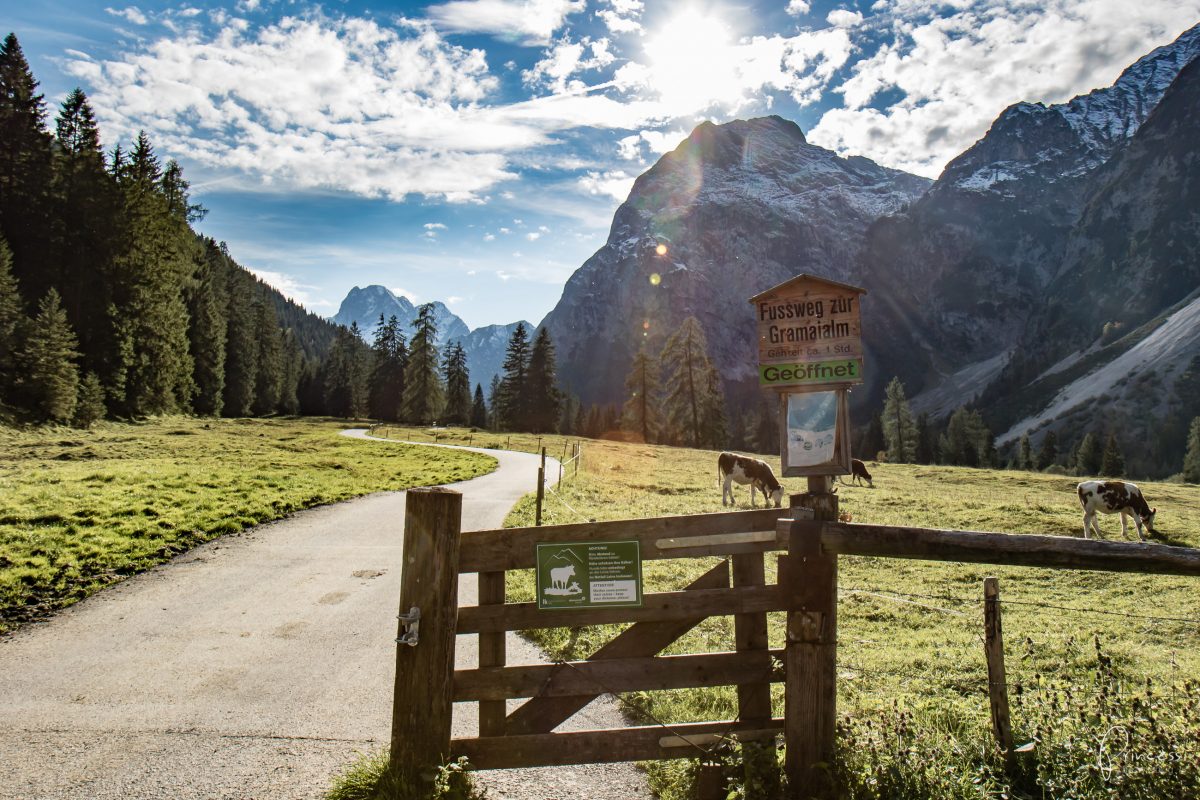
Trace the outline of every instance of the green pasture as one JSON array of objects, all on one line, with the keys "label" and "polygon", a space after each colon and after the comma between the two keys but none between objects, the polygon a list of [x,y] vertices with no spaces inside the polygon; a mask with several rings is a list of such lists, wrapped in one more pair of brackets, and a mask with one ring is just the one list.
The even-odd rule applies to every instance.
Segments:
[{"label": "green pasture", "polygon": [[494,469],[494,460],[479,454],[423,447],[385,446],[341,436],[339,431],[356,425],[338,420],[284,419],[202,419],[174,417],[133,424],[102,423],[89,430],[50,427],[25,430],[0,427],[0,632],[44,612],[70,604],[113,582],[166,560],[196,544],[307,508],[374,492],[467,479]]}]

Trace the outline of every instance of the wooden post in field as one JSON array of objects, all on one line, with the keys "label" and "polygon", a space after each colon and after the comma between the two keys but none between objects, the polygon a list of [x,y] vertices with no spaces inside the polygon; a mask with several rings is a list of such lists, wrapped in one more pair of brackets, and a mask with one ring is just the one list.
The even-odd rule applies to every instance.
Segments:
[{"label": "wooden post in field", "polygon": [[[504,631],[478,633],[479,667],[503,667],[506,663],[506,636]],[[481,700],[478,705],[480,736],[502,736],[505,732],[506,704],[505,700]],[[478,573],[478,601],[480,606],[505,603],[505,571]]]},{"label": "wooden post in field", "polygon": [[[793,521],[788,556],[780,558],[780,589],[793,597],[793,605],[787,616],[785,660],[785,767],[792,798],[824,798],[833,796],[831,764],[834,756],[836,729],[836,652],[837,556],[822,553],[820,526]],[[791,496],[791,507],[812,508],[815,522],[837,521],[838,497],[830,491],[833,476],[809,476],[809,492]]]},{"label": "wooden post in field", "polygon": [[577,477],[581,458],[582,446],[580,443],[576,443],[574,449],[574,477]]},{"label": "wooden post in field", "polygon": [[541,526],[543,502],[544,498],[545,466],[546,453],[544,447],[541,450],[541,461],[538,472],[538,480],[536,500],[536,507],[535,526]]},{"label": "wooden post in field", "polygon": [[984,602],[985,648],[987,663],[990,710],[993,730],[998,746],[1004,751],[1006,762],[1012,764],[1014,754],[1004,655],[998,580],[993,576],[984,579]]},{"label": "wooden post in field", "polygon": [[406,502],[400,604],[401,621],[398,628],[389,769],[401,785],[420,795],[429,792],[436,768],[449,756],[450,748],[455,639],[457,616],[457,584],[462,495],[442,487],[408,489]]},{"label": "wooden post in field", "polygon": [[695,787],[695,800],[724,800],[727,794],[724,784],[722,767],[720,763],[702,760],[697,768]]}]

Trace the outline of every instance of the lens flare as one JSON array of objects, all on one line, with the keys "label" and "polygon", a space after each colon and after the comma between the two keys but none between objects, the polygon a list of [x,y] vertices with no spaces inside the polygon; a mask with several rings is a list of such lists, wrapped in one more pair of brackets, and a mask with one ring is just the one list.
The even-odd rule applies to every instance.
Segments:
[{"label": "lens flare", "polygon": [[660,273],[652,273],[649,277],[649,281],[652,286],[659,286],[662,280]]},{"label": "lens flare", "polygon": [[656,246],[655,251],[657,255],[661,256],[666,254],[668,250],[667,245],[661,243]]}]

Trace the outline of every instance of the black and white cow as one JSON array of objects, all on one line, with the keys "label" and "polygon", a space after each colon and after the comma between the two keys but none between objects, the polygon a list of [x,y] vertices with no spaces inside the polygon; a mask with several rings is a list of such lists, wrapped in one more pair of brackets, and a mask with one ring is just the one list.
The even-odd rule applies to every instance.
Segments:
[{"label": "black and white cow", "polygon": [[851,459],[851,483],[858,484],[860,480],[865,480],[868,485],[873,489],[873,480],[863,461],[859,459]]},{"label": "black and white cow", "polygon": [[1119,481],[1093,481],[1079,482],[1077,489],[1079,498],[1084,514],[1084,538],[1089,538],[1089,528],[1099,539],[1101,535],[1096,522],[1096,513],[1108,514],[1121,513],[1122,536],[1128,538],[1127,523],[1127,516],[1133,516],[1140,540],[1144,541],[1143,528],[1151,533],[1157,533],[1153,526],[1157,508],[1150,508],[1138,487],[1131,483]]},{"label": "black and white cow", "polygon": [[750,484],[751,506],[755,506],[755,490],[761,491],[768,506],[773,499],[776,508],[780,508],[783,494],[783,487],[775,477],[769,465],[762,461],[728,452],[722,452],[718,460],[718,480],[723,483],[722,505],[735,505],[731,483],[735,482],[741,485]]}]

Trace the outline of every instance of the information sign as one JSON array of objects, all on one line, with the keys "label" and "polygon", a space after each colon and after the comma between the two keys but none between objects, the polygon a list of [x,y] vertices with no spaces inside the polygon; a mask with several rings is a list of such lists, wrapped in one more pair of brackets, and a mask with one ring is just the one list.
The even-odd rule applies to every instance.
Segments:
[{"label": "information sign", "polygon": [[539,609],[568,609],[642,605],[642,579],[639,541],[611,542],[540,543],[536,544],[537,602]]}]

